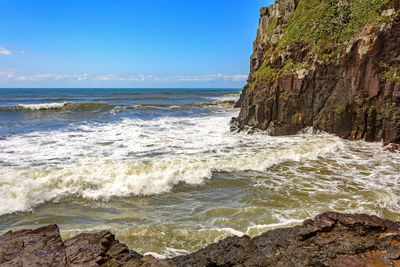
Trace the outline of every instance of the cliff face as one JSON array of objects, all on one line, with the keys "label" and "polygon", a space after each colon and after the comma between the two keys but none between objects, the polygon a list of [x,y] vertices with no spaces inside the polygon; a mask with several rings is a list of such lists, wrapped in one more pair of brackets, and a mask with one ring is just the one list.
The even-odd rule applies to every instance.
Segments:
[{"label": "cliff face", "polygon": [[344,138],[400,143],[400,0],[331,0],[327,1],[307,0],[276,0],[275,4],[261,10],[261,17],[250,65],[250,76],[237,105],[241,107],[240,116],[232,120],[232,130],[239,130],[247,126],[265,130],[272,135],[282,135],[295,134],[306,126],[336,134]]}]

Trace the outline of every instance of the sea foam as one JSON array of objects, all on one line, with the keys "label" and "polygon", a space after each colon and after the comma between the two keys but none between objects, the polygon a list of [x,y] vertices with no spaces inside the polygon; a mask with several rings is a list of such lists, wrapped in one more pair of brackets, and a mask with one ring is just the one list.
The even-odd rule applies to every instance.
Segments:
[{"label": "sea foam", "polygon": [[171,117],[152,120],[126,119],[111,123],[96,123],[72,126],[64,130],[48,132],[37,132],[13,136],[0,141],[0,158],[2,173],[0,180],[0,201],[5,204],[0,208],[0,214],[28,210],[46,201],[55,200],[71,195],[80,196],[85,198],[106,200],[113,196],[146,195],[159,194],[171,191],[173,187],[182,182],[189,184],[200,184],[211,178],[214,171],[238,171],[251,170],[262,171],[275,164],[286,161],[300,161],[331,153],[343,147],[343,141],[330,135],[286,137],[276,138],[265,135],[257,135],[233,134],[229,132],[229,118],[235,114],[229,111],[206,117],[178,118]]},{"label": "sea foam", "polygon": [[63,102],[61,103],[51,103],[33,104],[19,104],[18,107],[23,109],[32,110],[40,110],[55,109],[59,109],[63,107],[67,104],[67,102]]},{"label": "sea foam", "polygon": [[[2,175],[0,177],[0,200],[3,204],[0,208],[0,214],[29,210],[44,202],[73,196],[106,201],[112,197],[124,197],[132,195],[151,195],[169,192],[180,183],[196,185],[201,184],[212,177],[214,172],[231,172],[250,171],[269,172],[269,168],[287,162],[300,163],[285,171],[270,171],[278,182],[259,180],[258,185],[268,187],[273,185],[276,190],[288,183],[297,170],[319,158],[332,158],[330,169],[341,174],[343,168],[353,161],[368,165],[368,158],[364,159],[350,151],[348,143],[337,137],[323,133],[315,134],[306,131],[296,136],[284,137],[273,137],[263,134],[249,135],[229,132],[229,120],[237,111],[230,110],[200,117],[166,117],[150,120],[126,118],[116,122],[73,125],[63,130],[38,132],[16,135],[0,140],[0,158]],[[332,190],[340,192],[340,179],[333,181],[321,179],[317,181],[311,177],[304,177],[304,190]],[[375,182],[350,170],[344,170],[359,183],[387,190],[387,180],[392,179],[394,170],[389,170],[389,174],[377,178]],[[386,198],[385,203],[396,208],[398,199],[390,193],[383,193],[381,198]],[[360,142],[358,146],[375,150],[379,145]],[[297,176],[306,176],[307,172],[298,172]],[[378,154],[384,160],[385,151]],[[382,179],[386,179],[384,184],[380,185]]]}]

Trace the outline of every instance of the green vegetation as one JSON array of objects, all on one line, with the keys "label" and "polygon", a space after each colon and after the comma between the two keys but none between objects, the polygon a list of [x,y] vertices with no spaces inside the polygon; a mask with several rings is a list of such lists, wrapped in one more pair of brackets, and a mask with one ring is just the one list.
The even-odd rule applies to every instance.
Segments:
[{"label": "green vegetation", "polygon": [[279,69],[275,69],[270,67],[270,66],[263,65],[253,74],[253,78],[257,79],[255,80],[266,82],[271,80],[275,80],[279,78]]},{"label": "green vegetation", "polygon": [[399,83],[400,83],[400,69],[395,67],[390,67],[386,73],[385,72],[384,78],[385,80],[394,82]]},{"label": "green vegetation", "polygon": [[265,34],[268,34],[272,32],[276,27],[277,26],[278,18],[275,18],[271,24],[270,24],[265,32]]},{"label": "green vegetation", "polygon": [[301,68],[304,63],[294,63],[293,60],[289,59],[287,63],[281,68],[273,68],[268,65],[264,64],[254,73],[252,74],[252,78],[257,82],[264,82],[273,81],[277,80],[286,74],[293,72],[293,71]]},{"label": "green vegetation", "polygon": [[318,47],[333,43],[340,43],[355,35],[364,25],[374,23],[380,23],[388,18],[382,15],[382,11],[388,8],[393,0],[326,0],[322,1],[318,0],[300,0],[299,4],[288,24],[284,25],[285,31],[279,45],[296,42],[302,42],[312,46]]},{"label": "green vegetation", "polygon": [[340,107],[335,109],[335,113],[339,115],[343,113],[345,109],[344,107]]}]

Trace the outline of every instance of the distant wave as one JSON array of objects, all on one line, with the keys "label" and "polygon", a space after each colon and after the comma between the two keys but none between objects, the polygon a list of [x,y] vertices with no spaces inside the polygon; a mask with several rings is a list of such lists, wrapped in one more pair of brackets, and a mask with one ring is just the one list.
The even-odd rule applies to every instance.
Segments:
[{"label": "distant wave", "polygon": [[125,106],[128,108],[149,108],[170,109],[178,109],[191,108],[195,108],[211,106],[232,107],[233,107],[236,102],[237,101],[232,99],[230,100],[219,100],[211,102],[198,102],[186,104],[175,104],[171,105],[165,104],[139,104],[131,106]]},{"label": "distant wave", "polygon": [[196,103],[196,105],[203,106],[218,106],[218,105],[222,106],[226,106],[233,107],[235,105],[236,101],[236,99],[224,99],[215,101],[212,102]]},{"label": "distant wave", "polygon": [[6,107],[2,107],[1,110],[10,111],[32,111],[61,110],[86,110],[102,108],[112,108],[115,106],[106,103],[98,102],[84,102],[80,103],[72,102],[62,102],[58,103],[53,103],[31,104],[21,104],[14,106]]},{"label": "distant wave", "polygon": [[233,107],[237,100],[236,94],[235,95],[218,98],[206,99],[210,101],[201,102],[197,102],[184,104],[147,104],[125,105],[116,105],[110,104],[103,102],[57,102],[34,104],[20,104],[13,106],[4,107],[0,107],[0,111],[23,111],[27,112],[48,111],[65,111],[69,110],[74,111],[86,111],[102,109],[111,109],[117,107],[128,109],[131,108],[145,108],[168,109],[173,109],[171,110],[195,107],[219,106],[224,107]]}]

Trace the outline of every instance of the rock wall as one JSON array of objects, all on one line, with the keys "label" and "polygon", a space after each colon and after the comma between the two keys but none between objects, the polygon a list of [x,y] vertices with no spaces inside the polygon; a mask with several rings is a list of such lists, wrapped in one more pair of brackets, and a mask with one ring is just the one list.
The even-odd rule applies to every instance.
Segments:
[{"label": "rock wall", "polygon": [[[375,18],[363,24],[354,20],[355,15],[350,12],[368,12],[355,10],[352,0],[332,0],[329,7],[335,8],[335,18],[328,17],[329,22],[317,22],[332,14],[322,14],[311,24],[303,24],[306,20],[301,16],[313,16],[305,13],[310,6],[306,7],[305,0],[276,0],[275,4],[261,10],[261,16],[253,53],[250,60],[250,75],[237,106],[241,108],[239,117],[232,120],[232,130],[242,130],[248,126],[268,131],[272,135],[290,135],[308,127],[333,133],[343,138],[400,143],[400,14],[399,10],[400,0],[390,1],[375,11],[380,13],[379,20]],[[312,29],[303,29],[306,34],[312,35],[309,40],[290,32],[293,28],[301,30],[303,25]],[[359,28],[350,35],[348,29],[356,23],[360,23]],[[329,34],[336,37],[329,41]],[[317,29],[322,23],[324,28]],[[322,42],[317,38],[325,38]],[[326,37],[321,32],[326,31]]]},{"label": "rock wall", "polygon": [[107,231],[96,233],[82,234],[65,241],[60,238],[58,226],[52,225],[33,230],[10,231],[0,237],[0,266],[96,266],[165,267],[244,266],[254,267],[271,266],[361,266],[400,266],[400,222],[394,222],[362,214],[344,214],[327,212],[319,215],[312,220],[307,220],[301,225],[290,228],[272,230],[254,238],[233,236],[210,245],[194,253],[165,260],[157,259],[151,256],[143,256],[114,239],[114,235]]}]

